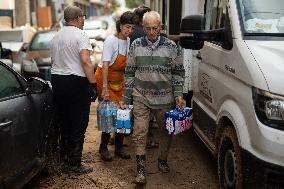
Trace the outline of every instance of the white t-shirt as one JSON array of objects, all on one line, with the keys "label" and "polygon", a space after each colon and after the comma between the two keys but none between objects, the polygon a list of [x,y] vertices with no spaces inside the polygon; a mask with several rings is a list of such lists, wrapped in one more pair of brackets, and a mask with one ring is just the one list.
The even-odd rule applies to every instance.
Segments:
[{"label": "white t-shirt", "polygon": [[51,53],[52,63],[51,73],[59,75],[75,75],[83,77],[86,77],[85,73],[83,69],[81,60],[80,55],[80,50],[86,49],[92,52],[92,46],[91,46],[89,38],[85,32],[78,28],[73,26],[65,26],[56,34],[52,40],[50,49]]},{"label": "white t-shirt", "polygon": [[127,40],[123,40],[118,38],[114,35],[113,34],[109,36],[108,36],[104,42],[103,49],[103,51],[100,63],[97,65],[100,67],[102,67],[103,63],[103,61],[108,61],[110,62],[109,66],[111,66],[115,61],[118,55],[118,52],[123,55],[125,56],[128,53],[130,44],[130,38],[127,38]]}]

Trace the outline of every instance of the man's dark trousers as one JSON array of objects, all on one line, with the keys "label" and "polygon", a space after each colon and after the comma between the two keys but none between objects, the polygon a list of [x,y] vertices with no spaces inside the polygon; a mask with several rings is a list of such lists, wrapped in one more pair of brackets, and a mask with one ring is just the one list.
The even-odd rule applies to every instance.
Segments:
[{"label": "man's dark trousers", "polygon": [[53,74],[51,82],[53,90],[55,106],[56,106],[56,122],[60,129],[61,137],[61,144],[60,146],[61,152],[64,162],[71,166],[75,166],[80,165],[85,134],[89,119],[90,106],[91,102],[90,93],[90,85],[86,77],[82,77],[73,75],[57,75]]}]

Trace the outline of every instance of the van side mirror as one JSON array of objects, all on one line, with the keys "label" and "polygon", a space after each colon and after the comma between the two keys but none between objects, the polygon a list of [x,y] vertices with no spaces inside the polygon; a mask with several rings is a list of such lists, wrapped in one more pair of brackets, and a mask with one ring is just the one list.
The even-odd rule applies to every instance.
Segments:
[{"label": "van side mirror", "polygon": [[200,15],[192,15],[190,16],[186,16],[186,17],[182,19],[181,28],[181,32],[182,34],[180,40],[180,44],[183,48],[195,50],[200,50],[202,47],[203,49],[204,41],[211,41],[224,42],[225,30],[224,28],[211,30],[205,30],[205,20],[204,16]]},{"label": "van side mirror", "polygon": [[181,24],[181,33],[190,33],[194,31],[199,31],[204,30],[205,24],[205,19],[203,15],[190,15],[183,18]]},{"label": "van side mirror", "polygon": [[182,35],[180,38],[180,44],[183,48],[195,50],[199,50],[203,47],[204,43],[204,41],[195,39],[194,34],[203,30],[204,30],[204,25],[205,21],[204,16],[200,15],[191,15],[183,18],[181,24],[181,33],[186,34],[190,34],[188,35]]}]

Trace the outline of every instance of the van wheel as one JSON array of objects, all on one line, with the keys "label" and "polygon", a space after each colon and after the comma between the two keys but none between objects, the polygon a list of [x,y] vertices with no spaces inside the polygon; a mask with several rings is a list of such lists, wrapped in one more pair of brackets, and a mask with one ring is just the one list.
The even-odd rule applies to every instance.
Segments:
[{"label": "van wheel", "polygon": [[218,154],[218,169],[220,188],[225,189],[241,189],[242,187],[242,177],[241,156],[241,149],[239,145],[237,136],[235,131],[234,128],[230,127],[226,127],[223,132],[220,141],[219,149]]}]

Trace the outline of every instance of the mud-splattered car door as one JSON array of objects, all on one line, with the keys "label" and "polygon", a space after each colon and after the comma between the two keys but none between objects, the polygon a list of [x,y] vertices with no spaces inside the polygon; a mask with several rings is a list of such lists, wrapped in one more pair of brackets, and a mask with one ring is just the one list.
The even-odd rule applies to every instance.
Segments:
[{"label": "mud-splattered car door", "polygon": [[19,181],[23,178],[27,178],[31,177],[33,170],[39,166],[40,162],[38,157],[39,131],[39,113],[40,115],[39,107],[41,103],[39,97],[28,96],[25,91],[25,88],[17,76],[17,74],[7,67],[0,63],[0,168],[1,182],[5,182],[7,184],[12,183],[16,184],[15,180]]}]

